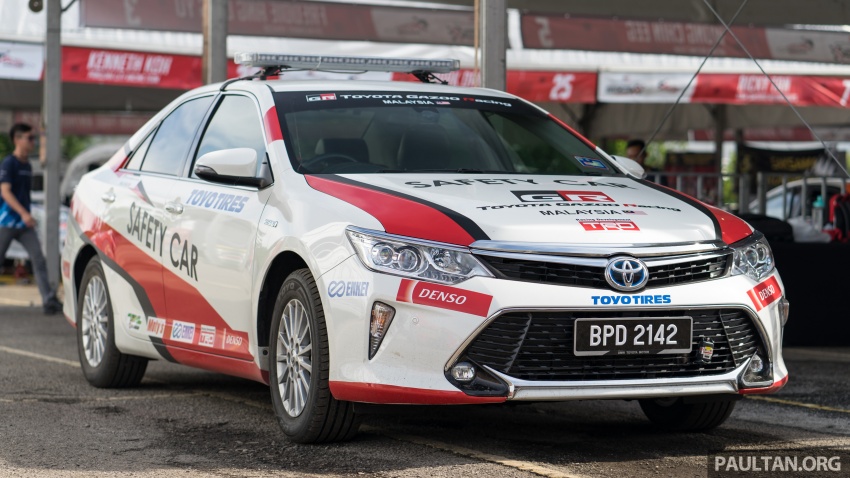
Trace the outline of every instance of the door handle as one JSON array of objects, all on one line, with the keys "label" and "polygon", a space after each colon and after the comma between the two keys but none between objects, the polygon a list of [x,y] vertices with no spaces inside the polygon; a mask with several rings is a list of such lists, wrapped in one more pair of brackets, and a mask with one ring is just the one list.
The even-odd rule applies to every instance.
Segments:
[{"label": "door handle", "polygon": [[113,203],[116,199],[114,192],[110,191],[104,193],[101,197],[102,201],[106,202],[107,203]]},{"label": "door handle", "polygon": [[181,214],[183,211],[183,207],[181,204],[175,203],[171,203],[171,202],[165,204],[165,210],[170,213],[175,214]]}]

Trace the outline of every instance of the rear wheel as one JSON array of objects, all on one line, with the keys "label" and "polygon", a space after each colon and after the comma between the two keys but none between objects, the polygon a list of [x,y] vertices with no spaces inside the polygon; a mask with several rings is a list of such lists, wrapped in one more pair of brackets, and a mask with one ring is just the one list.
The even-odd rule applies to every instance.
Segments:
[{"label": "rear wheel", "polygon": [[277,296],[270,331],[270,349],[273,355],[270,361],[270,384],[273,406],[282,430],[292,440],[299,443],[316,443],[348,440],[357,433],[360,419],[354,414],[352,403],[335,400],[329,391],[329,352],[326,327],[318,289],[308,269],[301,269],[292,273],[284,282]]},{"label": "rear wheel", "polygon": [[736,401],[727,399],[718,399],[694,397],[686,399],[682,398],[640,399],[640,405],[644,413],[652,423],[662,428],[673,431],[698,431],[712,429],[722,424],[730,415],[734,409]]},{"label": "rear wheel", "polygon": [[145,373],[148,359],[121,353],[115,346],[113,313],[108,289],[100,260],[95,255],[87,265],[81,282],[77,305],[77,337],[79,357],[84,376],[93,385],[100,388],[114,388],[131,387],[139,384]]}]

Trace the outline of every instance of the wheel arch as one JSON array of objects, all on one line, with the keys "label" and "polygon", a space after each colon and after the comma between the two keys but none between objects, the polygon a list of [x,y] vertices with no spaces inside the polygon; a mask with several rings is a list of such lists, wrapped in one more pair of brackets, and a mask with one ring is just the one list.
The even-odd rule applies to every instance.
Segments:
[{"label": "wheel arch", "polygon": [[80,286],[87,265],[91,259],[93,257],[97,256],[97,251],[92,245],[86,244],[79,251],[75,259],[73,267],[73,275],[74,297],[78,297]]},{"label": "wheel arch", "polygon": [[291,273],[298,269],[309,268],[308,264],[298,253],[291,251],[283,251],[274,258],[265,274],[259,296],[257,311],[257,327],[256,334],[258,347],[269,347],[270,333],[271,318],[278,292],[284,281]]}]

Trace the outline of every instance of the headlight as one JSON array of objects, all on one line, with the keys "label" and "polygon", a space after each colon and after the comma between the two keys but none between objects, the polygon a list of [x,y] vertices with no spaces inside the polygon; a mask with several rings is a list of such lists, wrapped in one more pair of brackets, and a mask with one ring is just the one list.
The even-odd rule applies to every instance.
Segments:
[{"label": "headlight", "polygon": [[427,280],[447,284],[456,284],[474,276],[492,276],[483,265],[467,251],[457,246],[416,240],[382,233],[370,233],[350,227],[346,232],[349,239],[362,263],[369,269],[390,274]]},{"label": "headlight", "polygon": [[775,268],[774,259],[770,248],[763,235],[759,234],[732,245],[734,251],[732,271],[731,275],[737,275],[744,274],[757,281],[769,275]]}]

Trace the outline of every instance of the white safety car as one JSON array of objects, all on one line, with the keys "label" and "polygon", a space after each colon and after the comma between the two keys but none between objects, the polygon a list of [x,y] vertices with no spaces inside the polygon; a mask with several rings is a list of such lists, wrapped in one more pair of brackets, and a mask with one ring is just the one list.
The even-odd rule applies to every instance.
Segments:
[{"label": "white safety car", "polygon": [[411,72],[424,82],[457,67],[457,61],[242,54],[243,63],[263,68],[255,77],[201,87],[179,97],[139,131],[104,166],[84,176],[74,194],[63,258],[66,318],[76,327],[83,374],[96,387],[123,387],[139,384],[149,360],[162,359],[267,383],[282,430],[298,443],[343,440],[357,433],[360,404],[470,404],[588,399],[638,399],[648,418],[665,429],[701,430],[722,424],[742,394],[776,392],[788,379],[780,345],[789,307],[769,246],[759,233],[733,215],[644,180],[638,164],[610,156],[541,108],[501,91],[409,82],[323,81],[268,81],[289,67]]}]

